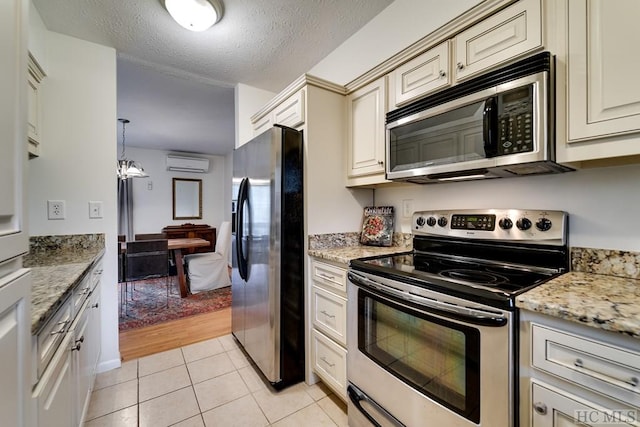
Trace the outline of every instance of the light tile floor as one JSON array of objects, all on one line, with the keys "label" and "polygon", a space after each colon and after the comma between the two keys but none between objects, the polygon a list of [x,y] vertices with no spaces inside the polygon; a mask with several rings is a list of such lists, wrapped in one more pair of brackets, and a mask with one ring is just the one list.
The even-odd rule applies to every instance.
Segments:
[{"label": "light tile floor", "polygon": [[223,426],[254,427],[272,426],[277,427],[300,426],[347,427],[346,404],[321,383],[311,386],[301,383],[276,392],[263,379],[255,367],[240,349],[231,334],[221,337],[123,363],[122,367],[97,376],[87,416],[85,427],[106,426],[123,426],[160,427],[165,426],[200,427]]}]

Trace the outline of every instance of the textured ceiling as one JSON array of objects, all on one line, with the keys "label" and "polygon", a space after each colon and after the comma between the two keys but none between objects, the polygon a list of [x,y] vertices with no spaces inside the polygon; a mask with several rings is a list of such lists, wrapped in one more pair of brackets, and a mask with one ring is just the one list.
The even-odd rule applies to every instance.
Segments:
[{"label": "textured ceiling", "polygon": [[[169,148],[214,154],[230,151],[233,146],[233,90],[221,90],[213,85],[229,89],[239,82],[277,93],[302,74],[306,72],[394,0],[224,0],[224,13],[221,21],[207,31],[197,33],[186,30],[173,21],[160,0],[32,0],[49,30],[115,48],[118,53],[118,75],[118,114],[133,121],[127,128],[127,144],[150,148]],[[180,100],[182,115],[174,104],[176,99]],[[225,145],[218,147],[219,140],[224,140]],[[198,123],[199,118],[211,123]]]}]

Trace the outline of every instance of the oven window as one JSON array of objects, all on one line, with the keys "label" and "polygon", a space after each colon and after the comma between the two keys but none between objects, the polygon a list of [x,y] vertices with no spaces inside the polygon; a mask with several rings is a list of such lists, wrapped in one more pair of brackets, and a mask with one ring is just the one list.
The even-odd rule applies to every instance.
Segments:
[{"label": "oven window", "polygon": [[480,418],[480,339],[478,329],[468,326],[434,317],[379,297],[359,288],[358,293],[358,348],[380,366],[416,390],[477,424]]}]

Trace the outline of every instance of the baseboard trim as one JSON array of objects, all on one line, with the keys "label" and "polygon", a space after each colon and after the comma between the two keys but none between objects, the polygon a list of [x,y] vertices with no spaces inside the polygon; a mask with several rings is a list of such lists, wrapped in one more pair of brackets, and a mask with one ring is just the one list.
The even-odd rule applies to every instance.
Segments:
[{"label": "baseboard trim", "polygon": [[120,358],[116,358],[118,359],[113,359],[105,361],[99,362],[96,369],[96,373],[100,373],[112,370],[113,369],[119,368],[121,366],[121,362]]}]

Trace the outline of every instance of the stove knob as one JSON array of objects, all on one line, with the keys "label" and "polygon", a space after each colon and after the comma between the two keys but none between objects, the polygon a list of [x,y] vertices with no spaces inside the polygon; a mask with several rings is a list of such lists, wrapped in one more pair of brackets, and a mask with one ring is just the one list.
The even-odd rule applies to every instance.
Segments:
[{"label": "stove knob", "polygon": [[517,220],[516,223],[517,228],[523,231],[525,231],[531,228],[532,224],[530,220],[528,218],[524,217]]},{"label": "stove knob", "polygon": [[513,223],[511,219],[506,217],[501,219],[500,219],[498,224],[501,229],[508,230],[512,228],[513,227]]},{"label": "stove knob", "polygon": [[424,217],[421,216],[416,219],[416,224],[421,227],[425,225],[425,221],[426,222]]},{"label": "stove knob", "polygon": [[431,227],[435,226],[436,222],[436,219],[433,217],[429,217],[427,220],[427,225],[431,226]]},{"label": "stove knob", "polygon": [[540,218],[535,224],[537,229],[544,232],[550,230],[552,226],[552,221],[547,218]]},{"label": "stove knob", "polygon": [[437,222],[440,227],[445,227],[447,225],[448,221],[446,217],[440,217]]}]

